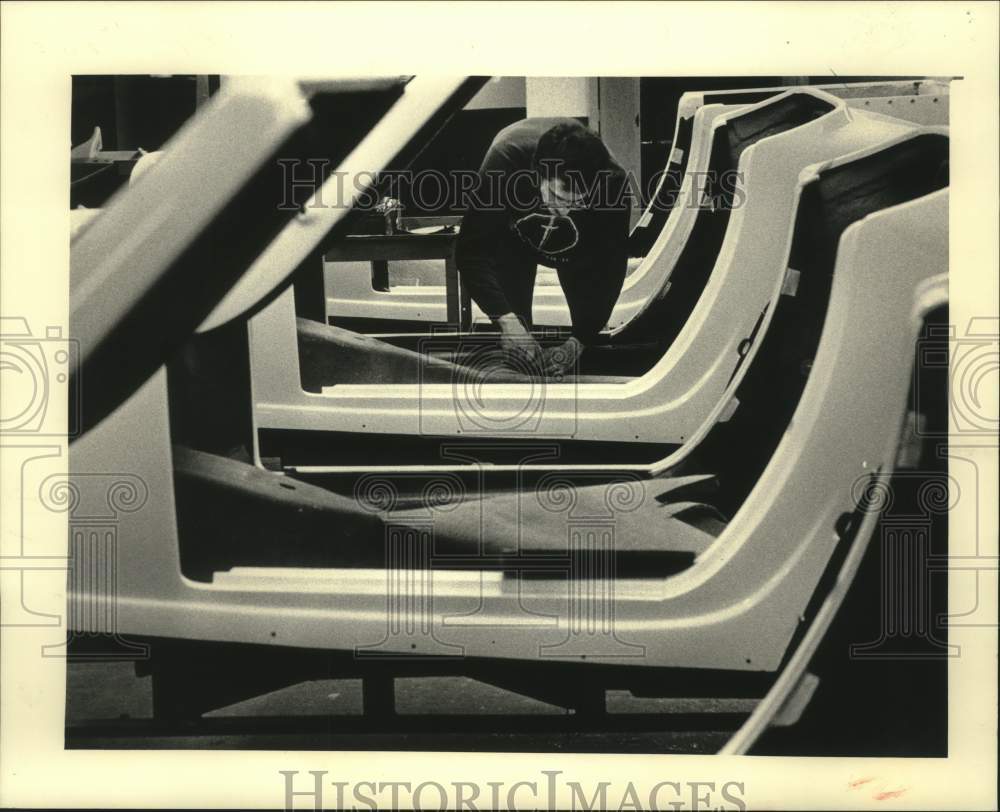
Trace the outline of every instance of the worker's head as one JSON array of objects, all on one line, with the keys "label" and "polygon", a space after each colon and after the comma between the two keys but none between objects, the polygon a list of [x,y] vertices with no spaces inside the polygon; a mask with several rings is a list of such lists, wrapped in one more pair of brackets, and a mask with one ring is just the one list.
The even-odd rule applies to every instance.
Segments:
[{"label": "worker's head", "polygon": [[613,166],[610,153],[599,137],[585,126],[576,122],[566,122],[555,126],[544,133],[539,140],[534,157],[535,168],[539,175],[539,184],[543,204],[556,213],[566,215],[572,210],[585,207],[592,198],[600,173]]}]

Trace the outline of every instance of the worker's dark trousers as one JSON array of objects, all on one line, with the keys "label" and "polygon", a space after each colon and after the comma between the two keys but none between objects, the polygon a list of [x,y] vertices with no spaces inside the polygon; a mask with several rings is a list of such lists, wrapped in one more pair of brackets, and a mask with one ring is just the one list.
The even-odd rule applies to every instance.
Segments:
[{"label": "worker's dark trousers", "polygon": [[532,307],[535,281],[538,261],[536,257],[517,251],[504,251],[498,264],[497,278],[512,309],[527,329],[531,329],[533,321],[532,316]]}]

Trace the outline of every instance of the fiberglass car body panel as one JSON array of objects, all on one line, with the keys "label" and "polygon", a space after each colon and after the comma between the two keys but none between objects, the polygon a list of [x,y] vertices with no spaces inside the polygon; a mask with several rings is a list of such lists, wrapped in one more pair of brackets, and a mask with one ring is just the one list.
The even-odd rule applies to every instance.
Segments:
[{"label": "fiberglass car body panel", "polygon": [[[876,487],[891,470],[906,404],[923,290],[948,269],[947,189],[869,216],[849,227],[840,240],[831,294],[815,362],[792,421],[758,483],[724,532],[687,571],[665,579],[621,579],[611,595],[576,583],[572,600],[565,581],[509,583],[500,573],[427,570],[408,572],[321,570],[250,568],[217,573],[212,583],[197,583],[182,576],[179,562],[165,373],[158,372],[114,414],[73,446],[72,470],[83,473],[132,471],[143,480],[151,498],[139,509],[121,514],[117,528],[115,630],[122,634],[404,654],[455,654],[535,660],[561,656],[627,664],[754,671],[777,669],[834,549],[839,517],[857,510],[859,488]],[[852,547],[830,597],[835,604],[845,589],[879,514],[871,508],[843,541]],[[96,584],[84,581],[70,588],[70,600],[100,606],[109,596],[90,592]],[[596,635],[580,619],[607,616],[613,612],[612,634]],[[73,619],[81,631],[91,631],[98,615],[81,613]],[[141,446],[118,442],[121,435],[145,438]],[[820,167],[805,171],[807,181]]]},{"label": "fiberglass car body panel", "polygon": [[[467,386],[460,375],[453,384],[327,386],[319,395],[302,391],[297,371],[295,325],[288,294],[251,321],[251,351],[254,374],[254,416],[257,428],[448,436],[472,433],[489,437],[564,438],[684,444],[722,417],[731,393],[752,360],[753,346],[741,355],[738,348],[748,337],[767,329],[769,304],[781,293],[796,210],[798,173],[806,165],[901,137],[915,130],[908,123],[878,115],[847,111],[843,103],[824,94],[813,94],[829,100],[834,109],[816,120],[762,140],[745,150],[738,165],[745,178],[745,205],[733,210],[713,274],[695,309],[674,342],[649,373],[626,384],[561,384],[544,381],[522,384]],[[740,110],[716,121],[716,129],[746,112]]]},{"label": "fiberglass car body panel", "polygon": [[[401,285],[384,292],[372,288],[369,262],[337,262],[325,264],[328,317],[370,318],[379,320],[422,321],[445,321],[445,288],[440,285]],[[626,277],[619,299],[609,320],[609,326],[621,327],[638,311],[646,300],[660,291],[677,257],[663,254],[665,246],[682,245],[687,232],[673,236],[682,222],[688,222],[679,216],[685,207],[675,204],[670,210],[649,250],[643,258],[629,259],[635,266]],[[742,105],[707,105],[694,112],[690,143],[684,166],[682,185],[677,194],[676,201],[690,201],[697,192],[692,186],[691,178],[701,178],[708,164],[713,121],[724,113],[741,109]],[[570,326],[569,314],[562,289],[552,277],[552,270],[539,265],[539,276],[535,288],[533,319],[537,326]],[[473,302],[474,321],[482,323],[490,321]],[[637,228],[644,228],[644,218],[659,222],[651,213],[653,202],[638,222]],[[679,160],[672,152],[664,177]]]},{"label": "fiberglass car body panel", "polygon": [[[327,268],[327,305],[329,318],[369,318],[381,321],[418,322],[446,322],[444,285],[395,285],[388,291],[375,290],[372,285],[369,263],[344,263],[330,264]],[[948,121],[948,85],[942,81],[900,81],[826,84],[811,86],[845,100],[850,107],[878,112],[922,125],[946,125]],[[704,106],[741,106],[758,103],[789,89],[785,87],[726,91],[688,91],[679,100],[672,144],[677,145],[679,132],[694,120],[690,144],[682,151],[672,148],[660,185],[674,172],[680,171],[685,175],[693,168],[698,144],[697,112]],[[534,296],[533,322],[538,327],[567,327],[570,323],[568,309],[561,289],[540,265]],[[636,286],[652,266],[644,259],[649,252],[644,252],[642,260],[626,279],[619,301],[608,323],[608,329],[620,327],[641,303],[647,291]],[[659,187],[633,231],[633,237],[644,228],[663,228],[665,223],[652,215],[653,202],[659,198]],[[488,323],[488,317],[473,303],[473,322]],[[442,265],[433,261],[422,261],[421,268]],[[674,201],[686,200],[680,193]],[[649,226],[642,225],[649,218]]]}]

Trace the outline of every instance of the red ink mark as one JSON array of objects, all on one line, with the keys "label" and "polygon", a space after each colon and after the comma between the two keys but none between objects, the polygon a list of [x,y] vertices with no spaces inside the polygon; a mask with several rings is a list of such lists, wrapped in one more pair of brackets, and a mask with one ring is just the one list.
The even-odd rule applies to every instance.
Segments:
[{"label": "red ink mark", "polygon": [[855,780],[848,783],[848,789],[856,789],[865,784],[870,782],[874,780],[873,778],[869,777]]},{"label": "red ink mark", "polygon": [[875,800],[882,801],[896,798],[902,795],[906,792],[906,788],[897,790],[880,792],[873,796]]}]

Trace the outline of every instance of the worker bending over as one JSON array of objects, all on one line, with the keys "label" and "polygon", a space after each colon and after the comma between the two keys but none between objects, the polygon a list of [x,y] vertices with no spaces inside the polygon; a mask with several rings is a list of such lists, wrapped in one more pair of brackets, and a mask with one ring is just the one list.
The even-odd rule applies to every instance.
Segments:
[{"label": "worker bending over", "polygon": [[[470,193],[456,247],[456,261],[462,282],[475,302],[499,326],[503,349],[534,362],[546,375],[559,375],[575,365],[584,348],[593,342],[606,324],[621,291],[627,267],[627,242],[630,207],[627,177],[598,136],[572,118],[528,118],[506,127],[495,137],[478,173],[478,187]],[[531,334],[533,297],[536,269],[539,264],[555,269],[569,307],[573,334],[564,344],[543,351]]]}]

